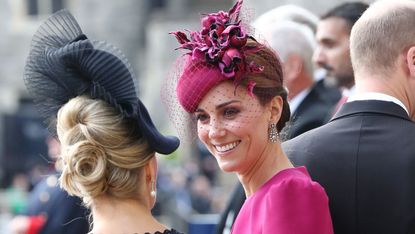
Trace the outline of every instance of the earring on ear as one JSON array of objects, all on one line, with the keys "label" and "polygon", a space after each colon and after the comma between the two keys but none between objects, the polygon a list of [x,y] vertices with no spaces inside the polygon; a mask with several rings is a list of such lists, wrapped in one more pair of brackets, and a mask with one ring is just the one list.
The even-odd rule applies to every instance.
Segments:
[{"label": "earring on ear", "polygon": [[155,182],[153,179],[151,182],[151,190],[150,195],[154,198],[155,198],[157,194],[156,190],[155,186],[156,188],[155,183]]},{"label": "earring on ear", "polygon": [[275,123],[271,123],[269,126],[268,130],[268,134],[269,142],[273,143],[277,142],[279,135],[277,128],[277,124]]}]

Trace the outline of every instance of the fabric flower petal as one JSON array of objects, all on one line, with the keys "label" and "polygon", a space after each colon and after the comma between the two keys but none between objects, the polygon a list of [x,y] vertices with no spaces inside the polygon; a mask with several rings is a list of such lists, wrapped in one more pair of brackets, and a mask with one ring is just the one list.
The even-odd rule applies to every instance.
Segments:
[{"label": "fabric flower petal", "polygon": [[183,44],[189,42],[191,41],[188,39],[186,34],[180,31],[175,31],[177,32],[170,32],[170,34],[174,35],[180,44]]},{"label": "fabric flower petal", "polygon": [[248,94],[249,96],[254,97],[253,90],[256,84],[257,83],[252,80],[250,80],[247,85]]}]

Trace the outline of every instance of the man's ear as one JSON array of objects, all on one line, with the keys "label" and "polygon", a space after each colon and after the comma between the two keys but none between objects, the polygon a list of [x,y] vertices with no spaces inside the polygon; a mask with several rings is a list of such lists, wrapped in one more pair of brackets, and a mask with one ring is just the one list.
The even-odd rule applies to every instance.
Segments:
[{"label": "man's ear", "polygon": [[413,47],[410,47],[406,55],[407,64],[409,71],[410,76],[415,77],[415,46],[411,46]]}]

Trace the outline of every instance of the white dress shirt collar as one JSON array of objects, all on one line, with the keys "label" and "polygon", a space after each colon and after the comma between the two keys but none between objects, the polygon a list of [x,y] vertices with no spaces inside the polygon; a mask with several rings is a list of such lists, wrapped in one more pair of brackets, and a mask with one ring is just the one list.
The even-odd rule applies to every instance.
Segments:
[{"label": "white dress shirt collar", "polygon": [[355,93],[356,87],[357,86],[353,86],[349,89],[346,88],[342,90],[342,96],[350,97],[351,96]]},{"label": "white dress shirt collar", "polygon": [[376,100],[392,102],[402,107],[407,113],[409,116],[409,113],[407,109],[403,103],[398,99],[392,96],[386,94],[375,92],[366,92],[368,93],[355,94],[348,98],[347,102],[357,101],[362,100]]}]

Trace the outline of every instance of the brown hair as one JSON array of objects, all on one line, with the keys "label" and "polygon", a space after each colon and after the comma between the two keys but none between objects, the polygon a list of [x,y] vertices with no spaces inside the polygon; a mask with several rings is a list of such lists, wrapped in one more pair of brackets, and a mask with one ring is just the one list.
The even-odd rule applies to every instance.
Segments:
[{"label": "brown hair", "polygon": [[247,79],[243,79],[242,84],[247,85],[249,81],[254,81],[256,84],[252,92],[259,98],[261,105],[264,105],[272,100],[275,96],[281,96],[283,100],[283,104],[281,117],[277,124],[278,131],[282,130],[289,119],[291,115],[287,97],[287,91],[283,85],[283,74],[280,60],[275,52],[270,48],[252,39],[249,39],[246,46],[254,48],[259,48],[254,52],[246,54],[246,63],[249,64],[252,62],[259,66],[263,67],[263,72],[249,73]]}]

